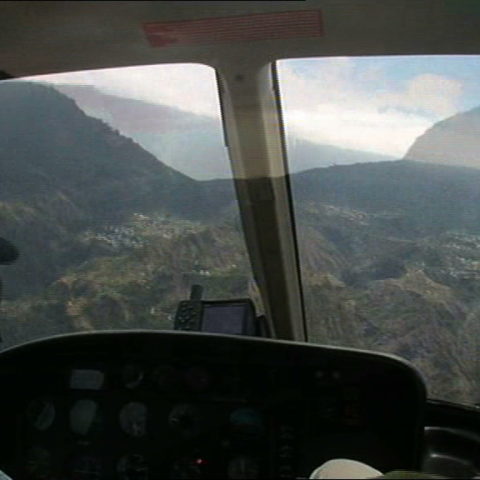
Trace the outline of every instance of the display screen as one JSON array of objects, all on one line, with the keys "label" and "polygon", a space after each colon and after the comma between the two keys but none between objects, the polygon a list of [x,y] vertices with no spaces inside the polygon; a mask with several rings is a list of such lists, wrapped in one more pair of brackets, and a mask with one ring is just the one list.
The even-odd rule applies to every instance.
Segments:
[{"label": "display screen", "polygon": [[202,327],[202,331],[207,331],[213,333],[238,334],[243,334],[243,323],[245,316],[247,305],[241,304],[210,305],[206,304],[204,308]]},{"label": "display screen", "polygon": [[102,388],[104,381],[104,373],[98,370],[88,369],[75,369],[71,371],[70,382],[70,388],[74,389],[95,390],[99,390]]}]

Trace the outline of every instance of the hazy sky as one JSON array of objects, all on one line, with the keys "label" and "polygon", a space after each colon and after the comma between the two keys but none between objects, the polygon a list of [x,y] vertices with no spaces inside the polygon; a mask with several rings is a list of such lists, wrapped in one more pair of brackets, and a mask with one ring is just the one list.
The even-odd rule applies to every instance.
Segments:
[{"label": "hazy sky", "polygon": [[[370,57],[287,60],[280,62],[279,72],[286,127],[294,136],[320,143],[402,157],[413,141],[435,122],[461,111],[480,105],[480,56],[430,56],[400,57]],[[44,76],[41,81],[93,85],[105,92],[167,105],[200,114],[219,117],[219,110],[214,70],[202,65],[182,64],[124,68]]]},{"label": "hazy sky", "polygon": [[332,58],[284,61],[280,63],[280,76],[287,127],[302,137],[319,142],[402,157],[413,141],[434,123],[458,112],[480,105],[480,88],[478,80],[480,72],[480,56],[430,56],[410,57],[393,57]]}]

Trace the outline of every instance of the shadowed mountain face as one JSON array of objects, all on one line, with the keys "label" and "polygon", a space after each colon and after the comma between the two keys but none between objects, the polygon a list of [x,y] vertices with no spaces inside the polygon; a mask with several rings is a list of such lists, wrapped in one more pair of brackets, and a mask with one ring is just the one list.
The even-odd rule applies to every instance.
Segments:
[{"label": "shadowed mountain face", "polygon": [[201,184],[163,164],[133,141],[121,135],[99,120],[86,116],[76,105],[74,101],[50,88],[34,84],[15,82],[2,84],[0,90],[0,130],[2,141],[0,147],[0,208],[2,235],[16,244],[22,253],[19,262],[11,268],[12,277],[6,288],[6,296],[35,291],[54,279],[67,267],[89,258],[84,245],[79,244],[77,237],[80,232],[122,222],[136,212],[172,215],[178,218],[205,219],[213,215],[205,190]]},{"label": "shadowed mountain face", "polygon": [[[194,205],[185,205],[184,196],[176,192],[190,190],[192,202],[200,190],[196,182],[159,162],[154,156],[140,148],[136,143],[113,130],[103,122],[86,116],[73,101],[50,88],[28,83],[7,83],[0,87],[2,144],[0,148],[1,188],[0,199],[37,199],[40,204],[40,198],[64,194],[78,211],[103,220],[121,215],[124,210],[132,210],[160,204],[164,207],[174,209],[179,213],[186,210],[190,215],[195,209]],[[122,209],[117,208],[121,199]]]},{"label": "shadowed mountain face", "polygon": [[435,124],[416,140],[405,155],[405,159],[438,164],[451,165],[480,168],[480,108],[476,108],[469,111],[457,114]]},{"label": "shadowed mountain face", "polygon": [[[62,332],[117,328],[170,328],[177,302],[187,296],[190,285],[198,282],[205,286],[207,299],[250,296],[259,301],[244,244],[232,181],[224,180],[196,181],[173,169],[100,120],[86,116],[71,99],[46,86],[15,82],[0,85],[0,139],[0,235],[15,243],[21,252],[16,264],[2,268],[6,286],[1,328],[5,346]],[[291,175],[310,341],[392,352],[413,361],[425,375],[432,396],[468,403],[480,401],[478,352],[480,348],[480,172],[474,169],[405,161],[397,161],[328,167]],[[170,113],[166,108],[163,121],[167,126]],[[188,130],[183,141],[188,144]]]}]

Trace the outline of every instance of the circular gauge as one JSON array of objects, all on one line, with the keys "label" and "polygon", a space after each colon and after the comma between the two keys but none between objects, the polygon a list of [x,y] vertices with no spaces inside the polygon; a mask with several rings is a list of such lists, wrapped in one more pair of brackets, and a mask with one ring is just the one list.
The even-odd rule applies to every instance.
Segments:
[{"label": "circular gauge", "polygon": [[205,368],[201,367],[193,367],[186,370],[184,377],[187,385],[192,391],[197,392],[202,392],[208,389],[211,383],[211,376]]},{"label": "circular gauge", "polygon": [[179,404],[173,408],[169,415],[168,422],[171,428],[185,437],[191,438],[198,434],[200,430],[200,420],[198,410],[193,406],[189,404]]},{"label": "circular gauge", "polygon": [[120,480],[147,480],[149,476],[149,469],[146,461],[143,455],[139,454],[130,454],[124,456],[118,461],[117,468],[118,475]]},{"label": "circular gauge", "polygon": [[123,407],[120,413],[120,425],[124,432],[133,437],[141,437],[146,434],[147,408],[144,404],[137,402],[130,402]]},{"label": "circular gauge", "polygon": [[240,408],[233,411],[230,416],[230,422],[235,430],[237,432],[249,435],[259,435],[264,432],[264,427],[262,417],[260,413],[256,410],[251,408]]},{"label": "circular gauge", "polygon": [[139,365],[135,364],[128,364],[123,368],[122,375],[122,382],[125,387],[129,389],[133,389],[139,386],[143,380],[144,376],[144,371]]},{"label": "circular gauge", "polygon": [[86,455],[82,454],[82,455],[75,456],[72,462],[71,473],[71,480],[98,480],[102,478],[103,469],[100,459],[90,455]]},{"label": "circular gauge", "polygon": [[51,476],[51,454],[45,449],[41,447],[32,447],[27,451],[26,456],[25,469],[27,473],[28,477],[37,480],[48,480]]},{"label": "circular gauge", "polygon": [[157,388],[163,392],[173,392],[177,391],[180,387],[181,383],[181,376],[179,371],[175,368],[168,365],[156,367],[152,373],[152,379],[153,383]]},{"label": "circular gauge", "polygon": [[91,434],[98,433],[103,423],[99,410],[98,405],[95,401],[88,399],[82,399],[77,401],[76,401],[70,411],[70,428],[73,433],[84,436]]},{"label": "circular gauge", "polygon": [[55,418],[55,408],[53,403],[47,400],[43,399],[35,399],[29,403],[28,407],[26,412],[28,420],[32,426],[38,430],[43,431],[47,430],[53,423]]},{"label": "circular gauge", "polygon": [[257,462],[253,458],[246,456],[237,456],[230,461],[228,465],[227,473],[228,479],[254,479],[258,478],[259,474],[259,467]]},{"label": "circular gauge", "polygon": [[341,414],[341,403],[340,399],[337,394],[333,393],[326,393],[321,397],[319,397],[316,406],[318,418],[322,420],[332,421],[338,418]]}]

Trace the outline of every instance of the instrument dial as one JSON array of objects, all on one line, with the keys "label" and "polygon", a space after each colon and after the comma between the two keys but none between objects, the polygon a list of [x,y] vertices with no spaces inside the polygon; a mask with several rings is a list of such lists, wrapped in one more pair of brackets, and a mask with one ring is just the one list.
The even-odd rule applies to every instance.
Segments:
[{"label": "instrument dial", "polygon": [[152,374],[152,382],[160,391],[165,392],[173,392],[178,391],[181,385],[181,375],[179,371],[172,366],[168,365],[164,365],[155,368]]},{"label": "instrument dial", "polygon": [[30,424],[38,430],[43,431],[47,430],[53,424],[55,417],[56,413],[54,404],[48,400],[42,399],[35,399],[28,404],[26,416]]},{"label": "instrument dial", "polygon": [[135,402],[130,402],[123,407],[120,413],[120,425],[124,432],[133,437],[142,437],[146,435],[147,417],[147,407],[143,403]]},{"label": "instrument dial", "polygon": [[144,370],[137,364],[128,364],[123,368],[122,375],[122,382],[125,387],[129,389],[134,389],[138,387],[142,382],[144,378]]},{"label": "instrument dial", "polygon": [[83,399],[76,401],[70,411],[70,419],[69,417],[71,431],[79,435],[85,436],[89,434],[98,433],[103,424],[103,420],[99,410],[98,404],[94,401],[89,399]]},{"label": "instrument dial", "polygon": [[195,392],[201,392],[206,391],[209,387],[211,383],[211,377],[208,371],[204,368],[199,366],[200,367],[193,367],[186,370],[184,377],[185,377],[185,381],[189,389]]},{"label": "instrument dial", "polygon": [[168,422],[171,428],[179,433],[183,436],[189,438],[196,436],[200,431],[200,419],[198,410],[193,406],[189,404],[179,404],[173,408],[169,415]]}]

